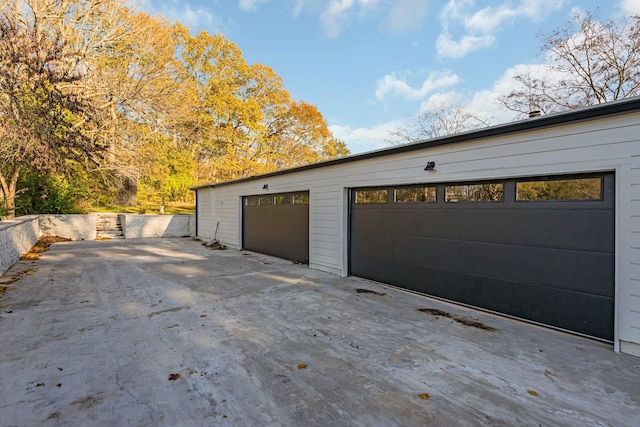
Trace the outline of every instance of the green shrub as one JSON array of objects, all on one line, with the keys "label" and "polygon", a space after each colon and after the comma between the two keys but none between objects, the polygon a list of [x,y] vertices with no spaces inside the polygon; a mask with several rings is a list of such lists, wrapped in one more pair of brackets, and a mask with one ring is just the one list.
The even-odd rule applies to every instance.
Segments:
[{"label": "green shrub", "polygon": [[33,172],[29,172],[23,175],[19,186],[22,190],[16,198],[16,211],[18,215],[37,214],[61,214],[86,213],[83,204],[90,192],[82,176],[75,175],[70,178],[64,176]]}]

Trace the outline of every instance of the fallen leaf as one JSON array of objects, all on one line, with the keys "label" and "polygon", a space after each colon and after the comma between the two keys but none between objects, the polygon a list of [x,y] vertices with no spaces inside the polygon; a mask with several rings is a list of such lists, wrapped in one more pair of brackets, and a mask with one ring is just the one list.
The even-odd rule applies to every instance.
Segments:
[{"label": "fallen leaf", "polygon": [[537,396],[539,394],[536,391],[532,390],[528,390],[528,393],[533,396]]},{"label": "fallen leaf", "polygon": [[168,380],[170,381],[174,381],[180,378],[180,374],[178,373],[171,373],[169,376]]},{"label": "fallen leaf", "polygon": [[202,318],[207,317],[207,314],[201,314],[200,317]]},{"label": "fallen leaf", "polygon": [[43,383],[38,383],[34,386],[37,387],[44,387],[45,384]]},{"label": "fallen leaf", "polygon": [[298,369],[306,369],[307,365],[303,363],[301,363],[297,365]]},{"label": "fallen leaf", "polygon": [[430,394],[425,393],[421,393],[419,396],[420,398],[424,400],[428,400],[430,396],[428,395]]}]

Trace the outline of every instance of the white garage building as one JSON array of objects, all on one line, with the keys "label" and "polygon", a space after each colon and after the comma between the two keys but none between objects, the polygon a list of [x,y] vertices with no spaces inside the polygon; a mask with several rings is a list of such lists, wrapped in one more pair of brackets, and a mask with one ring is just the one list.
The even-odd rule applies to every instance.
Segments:
[{"label": "white garage building", "polygon": [[196,187],[197,213],[196,235],[203,240],[217,239],[230,247],[274,255],[336,274],[358,276],[613,343],[615,350],[640,356],[640,97],[624,100],[357,155],[248,178]]}]

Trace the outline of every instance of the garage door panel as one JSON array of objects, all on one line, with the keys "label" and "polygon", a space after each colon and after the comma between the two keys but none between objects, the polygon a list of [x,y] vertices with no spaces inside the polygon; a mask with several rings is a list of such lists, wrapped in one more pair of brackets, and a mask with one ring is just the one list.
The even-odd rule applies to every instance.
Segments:
[{"label": "garage door panel", "polygon": [[401,236],[389,234],[369,234],[356,236],[354,240],[362,243],[352,249],[373,259],[370,269],[374,265],[384,265],[388,259],[401,258],[405,264],[413,264],[455,272],[466,272],[473,275],[502,278],[506,280],[527,283],[537,283],[541,285],[605,296],[613,296],[613,287],[606,285],[614,281],[614,254],[563,250],[513,245],[499,245],[477,242],[425,238],[413,236]]},{"label": "garage door panel", "polygon": [[[397,262],[383,264],[376,258],[363,259],[364,264],[353,266],[354,275],[395,285],[433,296],[474,306],[520,318],[608,340],[613,340],[613,331],[612,322],[614,306],[614,297],[600,296],[524,283],[496,279],[416,265],[409,265]],[[370,269],[371,265],[378,266]]]},{"label": "garage door panel", "polygon": [[[515,200],[517,180],[503,180],[504,199],[494,202],[447,202],[443,200],[446,184],[436,185],[439,196],[435,202],[394,203],[392,196],[387,203],[366,203],[366,197],[359,203],[351,202],[350,227],[350,274],[404,287],[420,292],[608,340],[613,340],[613,313],[615,289],[615,199],[613,174],[601,174],[603,199],[592,197],[588,200],[554,201],[549,200],[519,202]],[[363,195],[375,194],[376,189],[364,189]],[[388,194],[394,194],[394,188],[386,187]],[[552,176],[548,181],[557,182],[557,178]],[[591,174],[586,180],[594,181]],[[567,178],[575,182],[581,179]]]},{"label": "garage door panel", "polygon": [[246,249],[302,263],[308,263],[309,251],[309,204],[293,205],[243,206],[243,247]]},{"label": "garage door panel", "polygon": [[602,209],[559,210],[539,209],[528,211],[524,209],[508,207],[501,209],[484,209],[462,208],[440,209],[429,207],[418,209],[408,209],[404,206],[393,208],[362,209],[354,213],[359,216],[353,221],[355,232],[382,232],[393,230],[394,235],[419,236],[434,238],[478,241],[483,242],[516,244],[526,246],[539,246],[553,248],[614,253],[615,244],[614,237],[608,231],[613,220],[613,211]]}]

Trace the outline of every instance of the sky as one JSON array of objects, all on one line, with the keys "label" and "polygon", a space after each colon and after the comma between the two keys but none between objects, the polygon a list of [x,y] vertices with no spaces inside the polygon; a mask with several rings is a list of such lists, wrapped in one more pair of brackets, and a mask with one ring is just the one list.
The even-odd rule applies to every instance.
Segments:
[{"label": "sky", "polygon": [[566,25],[575,13],[596,12],[600,21],[640,12],[640,0],[260,0],[140,0],[139,9],[154,15],[159,14],[188,26],[194,34],[200,31],[223,34],[240,48],[247,62],[267,65],[283,78],[284,86],[294,99],[315,105],[323,115],[334,135],[344,141],[353,154],[389,146],[390,132],[407,125],[421,112],[435,105],[452,102],[468,106],[479,114],[492,117],[492,125],[516,120],[516,114],[500,106],[497,99],[515,87],[514,74],[534,67],[546,61],[539,35]]}]

